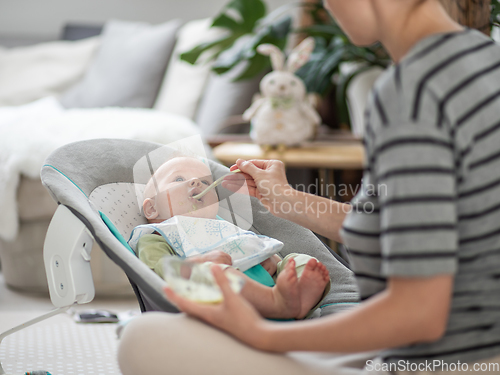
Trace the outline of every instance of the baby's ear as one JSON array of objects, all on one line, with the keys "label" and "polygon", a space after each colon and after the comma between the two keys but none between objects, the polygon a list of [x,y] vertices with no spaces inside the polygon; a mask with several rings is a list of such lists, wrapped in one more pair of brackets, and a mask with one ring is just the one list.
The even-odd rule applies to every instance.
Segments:
[{"label": "baby's ear", "polygon": [[158,212],[156,209],[154,199],[150,198],[148,198],[144,200],[143,205],[143,209],[144,215],[148,220],[152,220],[158,217]]}]

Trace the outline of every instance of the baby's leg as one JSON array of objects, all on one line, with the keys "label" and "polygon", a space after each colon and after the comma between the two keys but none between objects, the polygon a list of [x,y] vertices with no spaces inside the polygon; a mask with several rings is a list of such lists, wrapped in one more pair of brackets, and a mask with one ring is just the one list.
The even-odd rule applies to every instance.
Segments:
[{"label": "baby's leg", "polygon": [[[330,280],[328,271],[325,266],[314,258],[303,254],[289,254],[278,266],[278,273],[277,286],[280,286],[279,290],[282,291],[284,298],[288,298],[288,296],[298,296],[300,303],[300,311],[295,318],[304,318],[310,311],[320,300],[329,284]],[[298,291],[290,292],[289,288],[296,288],[297,286],[293,284],[289,284],[281,281],[281,275],[285,270],[289,268],[288,263],[293,263],[298,279]]]},{"label": "baby's leg", "polygon": [[234,268],[227,268],[224,272],[234,272],[245,279],[245,284],[241,292],[242,296],[250,302],[259,312],[263,317],[270,318],[278,318],[285,319],[297,317],[301,310],[298,279],[293,262],[289,266],[285,267],[280,276],[279,285],[272,287],[265,286],[257,282]]},{"label": "baby's leg", "polygon": [[320,300],[323,295],[326,288],[330,281],[328,271],[325,266],[314,258],[304,254],[290,254],[278,264],[278,276],[276,280],[276,285],[272,288],[263,285],[250,278],[236,269],[230,267],[226,269],[226,272],[236,272],[239,276],[244,277],[246,281],[241,293],[259,312],[263,316],[267,318],[280,318],[282,319],[293,318],[303,319]]},{"label": "baby's leg", "polygon": [[301,311],[298,317],[302,318],[306,317],[312,308],[317,305],[324,296],[325,288],[330,284],[329,272],[325,266],[314,258],[312,258],[307,263],[302,274],[299,278],[299,287],[301,298]]}]

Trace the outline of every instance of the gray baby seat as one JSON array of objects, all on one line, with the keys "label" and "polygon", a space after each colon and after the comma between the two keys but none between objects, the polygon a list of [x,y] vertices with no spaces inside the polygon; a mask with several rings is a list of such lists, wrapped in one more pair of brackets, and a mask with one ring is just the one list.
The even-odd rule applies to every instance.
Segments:
[{"label": "gray baby seat", "polygon": [[[145,222],[140,209],[135,191],[137,180],[133,174],[134,165],[141,159],[164,145],[132,140],[97,139],[68,144],[54,151],[47,159],[41,171],[41,180],[59,205],[49,228],[44,248],[44,258],[52,301],[58,307],[75,303],[87,303],[93,299],[93,286],[89,264],[92,241],[97,241],[101,248],[128,276],[142,311],[158,311],[177,312],[176,308],[166,299],[163,290],[165,282],[137,258],[125,242],[134,227]],[[250,199],[240,194],[232,194],[225,189],[219,187],[218,192],[221,203],[220,216],[238,225],[245,222],[254,232],[278,239],[284,243],[280,256],[294,252],[312,255],[325,264],[329,271],[332,283],[331,290],[319,309],[319,315],[326,315],[346,308],[358,302],[357,288],[351,271],[310,231],[295,224],[266,213],[264,208],[257,199],[251,197],[251,212],[242,214],[233,209],[235,199]],[[228,172],[226,167],[210,160],[209,163],[215,179]]]}]

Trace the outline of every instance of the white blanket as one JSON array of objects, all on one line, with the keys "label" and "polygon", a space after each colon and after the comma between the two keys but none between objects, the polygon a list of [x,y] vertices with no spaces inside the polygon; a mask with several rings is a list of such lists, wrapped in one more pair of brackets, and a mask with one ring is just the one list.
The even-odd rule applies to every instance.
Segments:
[{"label": "white blanket", "polygon": [[99,138],[117,138],[150,141],[165,144],[200,133],[197,126],[190,120],[180,116],[163,113],[147,109],[105,108],[101,109],[67,110],[63,109],[55,98],[48,97],[26,105],[15,107],[0,107],[0,238],[11,241],[17,236],[18,226],[16,192],[21,174],[33,178],[37,178],[44,161],[51,152],[65,144],[81,140]]}]

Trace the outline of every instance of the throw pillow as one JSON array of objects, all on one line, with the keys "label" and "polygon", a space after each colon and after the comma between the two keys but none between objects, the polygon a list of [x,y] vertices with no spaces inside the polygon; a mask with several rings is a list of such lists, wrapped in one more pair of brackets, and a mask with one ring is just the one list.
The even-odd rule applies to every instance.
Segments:
[{"label": "throw pillow", "polygon": [[[222,30],[210,27],[213,21],[212,18],[192,21],[187,23],[179,30],[177,43],[168,66],[167,71],[155,104],[154,108],[158,110],[185,116],[194,120],[195,113],[210,73],[211,64],[202,62],[192,65],[184,61],[180,60],[179,55],[202,43],[213,40],[222,35]],[[201,60],[208,55],[199,57]]]},{"label": "throw pillow", "polygon": [[248,132],[248,125],[241,124],[225,127],[227,119],[232,116],[240,115],[251,105],[254,94],[259,91],[259,83],[264,73],[253,79],[235,82],[232,81],[245,69],[245,64],[241,63],[230,71],[222,75],[211,74],[199,106],[195,121],[200,128],[201,134],[205,136],[216,135],[222,133],[237,133]]},{"label": "throw pillow", "polygon": [[151,108],[155,100],[168,62],[175,43],[176,33],[182,22],[175,20],[154,26],[142,23],[111,20],[105,24],[102,36],[102,44],[94,61],[88,70],[83,80],[66,92],[61,98],[61,103],[67,108],[85,108],[115,106]]}]

